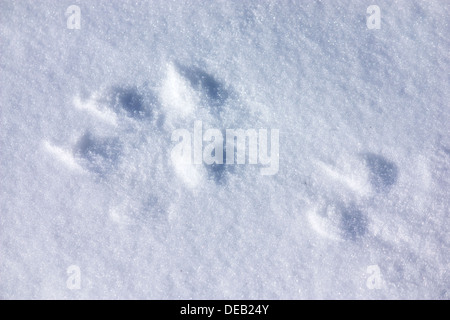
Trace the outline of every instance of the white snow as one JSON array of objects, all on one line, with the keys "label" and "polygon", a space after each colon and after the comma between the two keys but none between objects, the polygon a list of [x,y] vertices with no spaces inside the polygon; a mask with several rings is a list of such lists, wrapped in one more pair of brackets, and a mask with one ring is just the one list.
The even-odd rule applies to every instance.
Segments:
[{"label": "white snow", "polygon": [[94,94],[94,97],[85,102],[81,101],[80,97],[76,96],[73,101],[74,107],[80,110],[86,111],[92,115],[92,116],[96,117],[101,120],[114,126],[118,125],[117,124],[117,118],[114,113],[109,110],[100,110],[97,106],[98,102],[96,100],[96,94]]},{"label": "white snow", "polygon": [[[444,1],[212,1],[201,0],[183,1],[0,1],[0,299],[144,298],[149,299],[340,299],[344,298],[383,299],[449,299],[450,285],[450,150],[449,5]],[[171,135],[177,128],[193,134],[195,121],[202,121],[203,131],[232,129],[279,130],[279,148],[269,147],[280,156],[278,173],[261,176],[262,164],[187,164]],[[381,10],[381,29],[369,30],[366,25],[366,9],[375,3]],[[67,29],[66,10],[71,4],[81,7],[81,30]],[[80,290],[69,286],[73,270],[80,272]]]},{"label": "white snow", "polygon": [[186,79],[182,78],[177,72],[172,64],[169,64],[167,68],[167,74],[161,89],[161,102],[167,109],[167,113],[168,117],[186,116],[194,112],[198,103],[198,96],[197,98],[195,92],[188,84]]}]

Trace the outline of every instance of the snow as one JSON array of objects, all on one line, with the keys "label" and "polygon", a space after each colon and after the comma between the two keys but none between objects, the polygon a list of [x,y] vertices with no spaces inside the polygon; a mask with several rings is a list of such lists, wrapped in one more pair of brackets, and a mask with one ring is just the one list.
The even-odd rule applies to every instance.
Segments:
[{"label": "snow", "polygon": [[[442,1],[200,1],[0,1],[0,299],[104,299],[108,298],[183,299],[449,299],[450,242],[449,221],[450,188],[449,5]],[[195,122],[202,121],[203,130],[252,129],[279,133],[279,151],[268,133],[267,146],[279,156],[279,166],[275,174],[261,175],[268,163],[222,164],[188,163],[175,148],[174,130],[186,130],[192,135]],[[381,29],[368,30],[366,9],[375,3],[381,10]],[[72,5],[80,6],[80,29],[68,29],[66,9]],[[80,288],[68,285],[73,270],[79,270]]]}]

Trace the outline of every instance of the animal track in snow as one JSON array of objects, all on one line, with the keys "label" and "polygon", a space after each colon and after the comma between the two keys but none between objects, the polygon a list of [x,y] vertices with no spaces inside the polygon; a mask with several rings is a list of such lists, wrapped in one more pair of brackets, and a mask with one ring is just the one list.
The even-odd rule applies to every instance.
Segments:
[{"label": "animal track in snow", "polygon": [[[174,63],[167,66],[166,76],[160,91],[160,96],[167,120],[165,124],[167,132],[177,129],[193,129],[195,119],[203,121],[204,129],[217,128],[225,129],[231,124],[224,119],[250,118],[245,112],[245,108],[235,108],[238,104],[237,100],[226,86],[212,75],[197,67],[178,64]],[[211,165],[186,164],[180,159],[180,155],[172,155],[171,161],[177,175],[188,187],[196,187],[207,179],[213,180],[217,184],[224,184],[228,174],[234,170],[225,164],[219,164],[215,163]],[[226,154],[225,146],[222,152]]]},{"label": "animal track in snow", "polygon": [[352,203],[348,205],[341,203],[327,202],[311,209],[308,213],[308,220],[313,229],[321,236],[337,241],[346,240],[356,240],[364,236],[367,231],[367,217],[357,208],[356,204]]},{"label": "animal track in snow", "polygon": [[[233,170],[219,164],[186,165],[181,163],[176,159],[170,159],[169,152],[172,148],[170,141],[172,131],[177,128],[191,128],[195,120],[203,120],[205,127],[222,128],[225,124],[221,116],[230,114],[232,118],[239,118],[242,108],[236,111],[232,105],[237,103],[223,83],[208,73],[197,67],[190,67],[171,63],[167,65],[166,74],[159,87],[147,88],[128,86],[116,86],[96,91],[87,99],[73,98],[73,109],[88,120],[80,122],[81,133],[64,146],[58,146],[48,141],[44,141],[45,150],[73,171],[93,175],[94,179],[98,178],[114,195],[111,200],[110,217],[119,224],[130,224],[150,218],[142,216],[142,212],[151,211],[150,215],[161,215],[167,206],[169,196],[159,190],[168,190],[164,185],[172,183],[173,174],[181,180],[186,188],[193,188],[209,180],[219,185],[226,183],[226,175]],[[163,185],[156,186],[157,182]]]},{"label": "animal track in snow", "polygon": [[74,148],[74,156],[79,159],[84,159],[85,167],[94,172],[101,174],[105,174],[111,171],[115,167],[121,152],[120,140],[116,137],[99,138],[93,135],[88,131],[83,135],[81,136]]},{"label": "animal track in snow", "polygon": [[[90,174],[107,188],[113,192],[109,213],[112,219],[121,224],[127,224],[134,223],[138,218],[138,210],[149,210],[149,215],[161,214],[161,208],[166,204],[158,199],[157,190],[148,187],[148,181],[153,179],[154,175],[148,167],[158,161],[163,162],[160,158],[161,142],[158,136],[157,119],[160,115],[157,109],[156,97],[150,92],[142,93],[141,89],[134,87],[116,87],[95,92],[87,99],[73,98],[73,107],[82,117],[87,115],[87,123],[80,123],[80,128],[83,133],[74,138],[64,147],[54,145],[48,141],[44,141],[44,149],[65,165],[69,169],[77,173]],[[129,194],[135,195],[130,198]]]},{"label": "animal track in snow", "polygon": [[371,153],[367,153],[363,155],[363,157],[367,166],[370,170],[370,182],[375,191],[380,192],[388,192],[392,186],[396,183],[398,174],[398,170],[396,165],[392,162],[379,155]]},{"label": "animal track in snow", "polygon": [[378,193],[387,193],[397,181],[398,171],[397,166],[392,162],[379,155],[371,153],[367,153],[357,157],[351,158],[347,162],[335,164],[327,164],[320,161],[318,167],[320,168],[323,194],[322,199],[318,201],[311,208],[307,214],[308,220],[313,230],[323,237],[337,241],[346,240],[351,240],[355,241],[361,238],[367,233],[369,221],[369,217],[358,207],[358,203],[363,199],[367,199],[372,197]]}]

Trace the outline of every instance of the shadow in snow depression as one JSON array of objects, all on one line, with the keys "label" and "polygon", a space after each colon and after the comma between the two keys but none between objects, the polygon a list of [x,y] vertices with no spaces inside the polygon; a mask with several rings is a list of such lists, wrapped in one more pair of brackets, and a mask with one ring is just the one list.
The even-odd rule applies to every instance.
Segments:
[{"label": "shadow in snow depression", "polygon": [[97,138],[88,131],[87,131],[77,142],[74,148],[74,152],[75,156],[86,160],[86,165],[90,171],[93,171],[100,174],[104,174],[116,166],[118,160],[122,149],[119,141],[117,137],[105,138]]},{"label": "shadow in snow depression", "polygon": [[[135,87],[114,87],[111,91],[111,98],[110,96],[111,104],[111,108],[116,112],[125,111],[128,116],[136,119],[140,119],[152,116],[152,110],[146,107],[146,105],[144,102],[144,95]],[[156,103],[156,98],[152,96],[150,103]]]},{"label": "shadow in snow depression", "polygon": [[398,176],[398,168],[396,164],[379,155],[371,153],[365,153],[363,157],[370,172],[370,182],[377,192],[389,192],[392,186],[396,183]]},{"label": "shadow in snow depression", "polygon": [[351,240],[356,240],[364,236],[367,232],[367,227],[368,223],[367,218],[356,206],[354,203],[350,205],[345,207],[343,205],[340,209],[342,214],[341,217],[341,227],[345,238]]},{"label": "shadow in snow depression", "polygon": [[217,80],[210,74],[197,67],[189,66],[191,67],[184,66],[177,63],[177,67],[181,75],[188,80],[193,88],[203,93],[207,97],[207,101],[211,108],[218,112],[221,111],[221,106],[225,103],[229,96],[229,92],[221,82]]}]

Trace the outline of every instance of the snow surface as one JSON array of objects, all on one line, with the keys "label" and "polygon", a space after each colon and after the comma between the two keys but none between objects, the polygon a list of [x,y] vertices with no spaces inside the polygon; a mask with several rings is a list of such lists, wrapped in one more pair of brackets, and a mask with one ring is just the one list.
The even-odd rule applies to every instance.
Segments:
[{"label": "snow surface", "polygon": [[[20,1],[0,0],[0,298],[63,298],[236,299],[363,298],[450,299],[450,238],[449,228],[450,152],[449,1],[205,1]],[[182,128],[192,133],[195,120],[206,128],[280,129],[279,172],[275,175],[262,176],[258,165],[189,165],[172,156],[172,131]],[[381,8],[381,30],[369,30],[366,25],[366,8],[374,3]],[[81,30],[67,29],[65,11],[73,3],[81,8]],[[68,267],[76,265],[81,273],[81,290],[67,288]],[[373,266],[379,266],[382,282],[378,290],[367,285]]]}]

